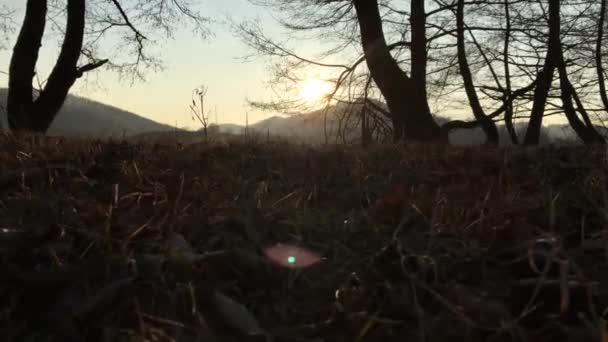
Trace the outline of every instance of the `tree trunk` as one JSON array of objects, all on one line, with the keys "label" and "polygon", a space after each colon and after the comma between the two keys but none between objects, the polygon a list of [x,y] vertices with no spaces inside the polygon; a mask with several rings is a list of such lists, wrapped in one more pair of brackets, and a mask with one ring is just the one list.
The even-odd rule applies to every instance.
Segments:
[{"label": "tree trunk", "polygon": [[46,0],[27,0],[25,15],[21,29],[14,47],[9,69],[9,75],[7,103],[7,117],[10,130],[26,129],[35,125],[35,118],[31,115],[33,107],[33,91],[32,84],[35,73],[35,68],[45,28],[47,8],[47,4]]},{"label": "tree trunk", "polygon": [[361,119],[361,143],[362,147],[366,147],[370,145],[372,137],[371,135],[369,121],[370,121],[369,116],[368,110],[369,110],[368,106],[369,98],[369,90],[371,83],[371,78],[368,78],[364,90],[364,96],[360,111]]},{"label": "tree trunk", "polygon": [[[509,58],[509,50],[511,35],[511,20],[509,0],[504,0],[505,19],[506,23],[504,43],[503,56],[506,89],[504,95],[505,100],[509,100],[512,95],[512,91],[511,76]],[[514,114],[512,101],[506,102],[505,114],[505,125],[508,133],[513,144],[517,145],[519,143],[517,133],[514,126],[513,119]]]},{"label": "tree trunk", "polygon": [[420,88],[428,108],[428,103],[426,87],[427,85],[426,81],[427,65],[428,60],[427,57],[426,19],[425,4],[425,0],[411,0],[411,12],[410,16],[411,34],[411,79],[415,87]]},{"label": "tree trunk", "polygon": [[361,33],[361,40],[367,65],[373,79],[384,97],[391,112],[394,132],[393,141],[403,140],[405,134],[407,139],[427,142],[440,141],[443,137],[440,129],[431,114],[425,97],[426,89],[420,89],[401,69],[396,61],[391,55],[384,36],[377,0],[353,0]]},{"label": "tree trunk", "polygon": [[475,89],[466,54],[464,32],[464,0],[458,0],[457,9],[457,44],[459,68],[463,79],[465,91],[467,96],[475,118],[479,123],[486,135],[488,145],[498,145],[499,141],[499,137],[498,130],[495,124],[485,113],[482,107]]},{"label": "tree trunk", "polygon": [[524,140],[525,145],[534,145],[540,143],[540,134],[542,127],[542,122],[549,92],[553,78],[556,65],[557,52],[560,46],[560,27],[561,23],[560,16],[561,0],[552,0],[548,2],[549,10],[549,39],[546,56],[543,68],[537,77],[537,84],[534,92],[533,105],[528,126]]},{"label": "tree trunk", "polygon": [[596,49],[595,53],[596,61],[596,70],[598,78],[599,88],[600,92],[600,96],[605,110],[608,111],[608,94],[606,93],[605,74],[602,59],[602,48],[604,33],[604,27],[606,15],[607,0],[601,0],[600,15],[598,22],[598,34],[596,44]]},{"label": "tree trunk", "polygon": [[101,65],[105,62],[78,68],[77,63],[80,56],[83,41],[85,22],[85,0],[67,0],[67,20],[65,37],[56,63],[44,87],[36,100],[32,102],[32,78],[45,25],[46,7],[46,0],[28,0],[27,5],[26,16],[12,56],[9,83],[9,100],[10,108],[7,108],[11,130],[28,130],[43,133],[47,131],[55,117],[61,108],[70,89],[76,80],[85,72]]},{"label": "tree trunk", "polygon": [[[561,98],[563,105],[564,111],[570,125],[582,141],[587,144],[597,143],[601,144],[606,143],[604,139],[594,127],[585,109],[569,79],[560,44],[560,49],[558,53],[558,68],[561,92]],[[582,121],[579,117],[573,103],[573,97],[576,102],[578,110],[583,118]]]}]

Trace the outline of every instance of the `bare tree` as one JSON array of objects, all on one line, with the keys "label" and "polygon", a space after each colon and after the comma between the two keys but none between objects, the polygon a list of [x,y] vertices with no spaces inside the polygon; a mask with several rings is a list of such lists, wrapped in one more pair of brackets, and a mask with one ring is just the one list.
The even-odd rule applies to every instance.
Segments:
[{"label": "bare tree", "polygon": [[[603,143],[604,140],[595,129],[584,106],[570,80],[568,75],[566,63],[563,52],[561,32],[561,0],[553,0],[548,2],[548,14],[549,36],[547,54],[544,67],[538,77],[538,81],[534,96],[533,107],[529,123],[524,142],[527,144],[538,144],[539,140],[543,116],[545,115],[545,107],[553,78],[555,69],[558,69],[561,98],[564,113],[570,125],[581,139],[586,143]],[[573,100],[576,102],[577,108],[574,105]],[[582,121],[579,115],[583,118]]]},{"label": "bare tree", "polygon": [[560,18],[560,3],[549,1],[549,16],[548,20],[549,32],[549,38],[547,44],[547,51],[543,68],[539,74],[537,80],[537,84],[534,92],[533,105],[528,126],[524,140],[524,144],[538,144],[539,142],[543,119],[550,89],[558,59],[560,44],[560,27],[561,23]]},{"label": "bare tree", "polygon": [[[51,26],[63,32],[63,41],[57,61],[38,96],[34,98],[32,83],[35,74],[38,55],[46,25],[49,20],[47,0],[27,0],[25,15],[12,55],[9,72],[9,87],[7,103],[7,113],[10,129],[46,132],[62,105],[72,85],[86,73],[106,65],[118,72],[126,72],[139,78],[143,75],[141,70],[157,65],[158,61],[152,56],[146,54],[147,36],[135,26],[120,0],[105,1],[97,0],[67,0],[65,11],[67,17],[65,27],[58,27],[52,19]],[[189,9],[188,4],[180,0],[162,0],[148,1],[138,0],[131,3],[138,13],[133,13],[139,20],[151,22],[156,29],[166,34],[171,33],[180,14],[194,22],[200,28],[206,19]],[[102,38],[110,33],[112,29],[126,29],[128,33],[123,40],[132,50],[126,54],[134,59],[129,62],[113,62],[106,58],[97,58],[95,52]],[[55,0],[51,2],[53,8],[62,6]],[[88,62],[78,65],[81,57],[87,58]],[[90,40],[84,41],[87,36]]]},{"label": "bare tree", "polygon": [[68,0],[67,13],[66,35],[57,62],[50,75],[46,85],[34,102],[33,97],[32,81],[45,27],[47,10],[46,1],[28,0],[26,7],[25,18],[14,48],[9,71],[9,87],[7,103],[7,112],[9,125],[12,130],[26,129],[43,132],[48,128],[64,101],[69,89],[84,72],[102,66],[107,61],[101,61],[80,67],[76,67],[83,41],[84,30],[85,0]]},{"label": "bare tree", "polygon": [[602,49],[604,37],[606,13],[607,9],[607,0],[601,0],[600,10],[597,27],[598,29],[595,51],[595,60],[597,76],[599,88],[600,96],[604,108],[608,113],[608,97],[605,80],[606,75],[603,64],[603,53]]},{"label": "bare tree", "polygon": [[410,48],[412,52],[412,78],[408,77],[391,54],[385,38],[377,0],[354,0],[354,4],[360,29],[361,41],[366,61],[371,75],[386,101],[393,118],[394,134],[394,140],[399,141],[404,137],[418,141],[438,141],[442,139],[441,130],[431,115],[426,96],[425,80],[426,76],[426,36],[424,0],[412,0],[412,42]]},{"label": "bare tree", "polygon": [[[430,111],[427,93],[432,90],[435,103],[445,101],[448,96],[463,89],[461,76],[459,72],[456,44],[449,39],[457,38],[457,28],[448,28],[454,21],[455,3],[445,3],[439,0],[427,13],[425,1],[412,1],[409,12],[391,6],[391,1],[354,2],[343,1],[313,4],[294,0],[265,0],[264,5],[279,9],[284,13],[294,13],[284,26],[297,32],[317,31],[316,38],[320,36],[341,43],[331,50],[335,58],[337,52],[343,52],[347,47],[357,52],[363,50],[363,54],[343,64],[325,63],[322,59],[306,58],[263,35],[258,26],[239,26],[239,33],[245,42],[262,54],[274,57],[279,61],[292,60],[274,73],[279,76],[271,81],[276,83],[286,79],[294,83],[299,80],[293,76],[293,68],[309,65],[340,71],[332,97],[345,93],[339,88],[351,83],[346,80],[355,77],[358,73],[369,74],[374,81],[369,93],[382,96],[389,108],[388,114],[392,121],[394,139],[398,140],[405,134],[409,138],[422,141],[446,141],[449,131],[456,128],[473,128],[482,124],[476,120],[471,122],[455,121],[439,127]],[[499,85],[496,89],[501,91],[501,104],[486,116],[485,127],[495,126],[494,122],[505,112],[510,104],[533,87],[525,84],[521,89],[507,93]],[[284,108],[275,103],[261,108],[283,110],[294,103],[288,99],[280,103]],[[472,32],[486,30],[478,27],[466,27],[467,32],[472,36],[477,50],[483,53]],[[395,41],[390,44],[386,42],[387,33]],[[300,17],[307,17],[304,23],[297,22]],[[348,12],[352,6],[355,11],[354,16]],[[362,68],[363,61],[368,70]],[[411,77],[404,71],[409,69]],[[342,35],[333,31],[339,29]],[[352,22],[357,26],[353,31]],[[431,23],[427,18],[435,18]],[[477,60],[476,69],[481,64]],[[353,55],[347,52],[345,56]]]},{"label": "bare tree", "polygon": [[467,58],[467,54],[465,48],[465,37],[464,16],[465,0],[458,0],[457,13],[457,34],[458,56],[460,71],[463,78],[465,91],[466,93],[475,118],[480,124],[486,134],[488,143],[494,145],[498,145],[499,141],[498,131],[496,125],[486,114],[482,107],[474,85]]},{"label": "bare tree", "polygon": [[[452,129],[482,127],[490,144],[497,144],[499,138],[497,123],[504,120],[511,142],[519,143],[514,124],[527,120],[529,126],[523,141],[528,144],[539,144],[545,116],[564,115],[579,137],[586,142],[597,141],[592,116],[599,108],[591,106],[598,93],[590,88],[599,83],[589,75],[603,73],[589,66],[601,65],[601,48],[597,48],[600,57],[589,58],[590,42],[596,24],[589,25],[596,17],[597,0],[584,0],[568,2],[507,0],[498,1],[412,0],[405,2],[386,0],[303,1],[299,0],[250,0],[276,10],[284,27],[297,34],[305,33],[316,39],[334,43],[333,47],[317,57],[303,57],[294,50],[286,48],[287,42],[278,42],[263,35],[258,26],[241,27],[240,34],[248,44],[261,54],[274,57],[276,77],[271,82],[289,81],[293,85],[300,81],[293,69],[313,66],[337,71],[335,90],[330,97],[339,101],[346,101],[353,85],[362,89],[354,93],[364,95],[365,82],[351,82],[355,78],[369,76],[373,81],[368,92],[371,96],[378,96],[389,106],[387,114],[392,122],[394,140],[405,138],[422,141],[444,141]],[[473,121],[454,120],[439,125],[436,121],[442,107],[452,108],[452,112],[472,111]],[[263,108],[280,110],[293,105],[293,100],[288,98]],[[552,83],[557,70],[561,74],[558,88]],[[435,106],[431,112],[429,97]],[[410,3],[409,8],[400,8],[405,3]]]},{"label": "bare tree", "polygon": [[[440,140],[442,136],[441,131],[431,115],[426,96],[426,66],[426,32],[424,6],[424,1],[417,1],[416,15],[411,20],[413,43],[401,40],[387,44],[380,8],[394,14],[399,12],[387,8],[375,1],[354,1],[320,2],[276,1],[268,0],[262,4],[294,15],[284,26],[297,32],[309,30],[324,30],[341,41],[323,57],[347,50],[364,52],[351,61],[343,64],[326,63],[313,58],[305,58],[266,37],[253,25],[239,25],[239,32],[244,41],[260,53],[293,61],[280,69],[276,74],[295,82],[293,69],[300,67],[310,65],[341,71],[335,81],[336,88],[329,98],[339,97],[342,86],[348,83],[348,78],[355,77],[365,64],[377,87],[368,93],[380,92],[389,107],[393,126],[394,140],[400,140],[405,134],[409,139],[425,141]],[[403,48],[411,50],[411,57],[416,60],[416,66],[411,69],[411,78],[403,71],[397,58]],[[279,110],[284,109],[281,105],[291,102],[272,103],[264,108]],[[397,22],[397,30],[402,30]]]},{"label": "bare tree", "polygon": [[[503,50],[503,56],[502,54],[504,71],[505,87],[505,92],[503,95],[503,100],[508,98],[512,95],[511,70],[509,60],[509,52],[511,36],[511,17],[509,0],[504,0],[504,10],[505,26]],[[514,114],[513,105],[510,101],[505,108],[505,125],[511,140],[513,144],[518,144],[519,140],[513,123],[513,116]]]}]

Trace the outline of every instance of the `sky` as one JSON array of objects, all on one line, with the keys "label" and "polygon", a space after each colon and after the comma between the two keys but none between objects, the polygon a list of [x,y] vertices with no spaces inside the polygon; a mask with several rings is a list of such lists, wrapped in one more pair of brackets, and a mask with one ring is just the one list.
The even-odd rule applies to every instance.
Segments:
[{"label": "sky", "polygon": [[[207,109],[217,110],[219,123],[245,123],[245,112],[248,112],[250,124],[276,114],[252,110],[246,103],[246,99],[268,99],[272,94],[266,87],[268,70],[266,61],[261,59],[245,62],[240,58],[250,53],[249,49],[222,24],[213,24],[210,28],[214,35],[204,41],[187,29],[178,31],[173,40],[168,40],[163,43],[161,56],[165,69],[156,73],[148,73],[146,81],[133,84],[125,81],[120,81],[116,75],[109,71],[102,71],[83,79],[78,80],[70,93],[82,96],[133,112],[156,121],[180,127],[199,128],[192,120],[188,109],[193,89],[204,83],[209,89],[204,103]],[[280,37],[283,33],[267,10],[253,5],[246,0],[202,0],[199,8],[205,16],[219,18],[229,16],[236,21],[248,18],[260,18],[264,24],[265,32],[274,37]],[[0,87],[6,87],[9,79],[4,73],[8,71],[12,48],[19,26],[10,38],[8,48],[0,51]],[[43,44],[38,64],[41,71],[50,70],[56,56],[56,43],[47,44]],[[1,0],[1,2],[16,10],[14,18],[18,25],[22,22],[24,0]],[[215,115],[210,115],[211,122],[215,122]]]}]

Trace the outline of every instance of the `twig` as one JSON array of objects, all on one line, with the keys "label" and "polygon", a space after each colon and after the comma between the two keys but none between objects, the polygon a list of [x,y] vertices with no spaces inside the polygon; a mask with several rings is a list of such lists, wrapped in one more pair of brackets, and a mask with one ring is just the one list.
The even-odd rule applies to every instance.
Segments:
[{"label": "twig", "polygon": [[185,327],[187,326],[180,322],[168,319],[155,316],[141,312],[141,317],[148,320],[158,323],[174,326],[180,328],[187,328]]}]

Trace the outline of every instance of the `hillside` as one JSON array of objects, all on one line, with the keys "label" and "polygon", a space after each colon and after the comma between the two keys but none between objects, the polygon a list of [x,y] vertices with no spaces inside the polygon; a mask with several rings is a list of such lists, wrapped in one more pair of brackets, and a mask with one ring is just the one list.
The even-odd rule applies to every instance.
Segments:
[{"label": "hillside", "polygon": [[264,341],[287,342],[337,341],[386,342],[417,341],[539,341],[598,341],[608,333],[602,313],[608,305],[608,261],[606,254],[606,170],[602,165],[604,151],[602,147],[526,148],[500,149],[410,145],[399,149],[389,146],[312,148],[281,144],[241,142],[216,145],[156,145],[0,135],[0,293],[0,330],[5,341]]},{"label": "hillside", "polygon": [[[175,128],[168,125],[158,123],[154,121],[127,111],[82,97],[72,95],[68,95],[64,105],[49,130],[48,135],[80,136],[105,138],[113,136],[132,135],[147,132],[160,132],[175,131]],[[7,88],[0,88],[0,104],[5,108],[7,92]],[[0,122],[2,127],[7,127],[6,120],[6,113],[2,111],[0,117]]]},{"label": "hillside", "polygon": [[[325,131],[324,127],[325,111],[321,109],[308,113],[290,116],[274,116],[251,125],[249,130],[256,131],[263,135],[268,134],[288,138],[294,142],[321,143],[325,141]],[[330,107],[327,113],[327,130],[330,142],[335,142],[339,131],[346,125],[347,129],[346,142],[355,143],[360,140],[360,128],[357,115],[353,115],[350,120],[342,120],[346,108],[345,104]],[[541,136],[541,144],[556,143],[573,143],[578,142],[578,138],[568,125],[556,124],[550,124],[544,126]],[[453,145],[479,145],[485,141],[485,135],[481,129],[454,130],[449,138]],[[498,124],[500,140],[503,145],[510,145],[510,139],[504,124]],[[527,123],[515,123],[516,130],[521,140],[525,134]],[[229,131],[236,132],[243,131],[244,127],[239,128],[232,124]],[[436,117],[437,123],[442,124],[450,119],[442,117]],[[608,136],[608,129],[598,127],[598,129]],[[384,120],[385,124],[391,126],[390,120]],[[355,108],[354,113],[358,112],[359,108]],[[228,131],[224,130],[221,126],[220,131]],[[384,107],[382,103],[377,104]],[[342,142],[339,138],[337,141]]]},{"label": "hillside", "polygon": [[[300,142],[317,144],[325,142],[325,137],[326,131],[328,136],[329,142],[343,142],[341,132],[347,132],[345,135],[346,142],[353,143],[360,139],[360,127],[357,122],[357,115],[352,115],[348,121],[344,119],[346,113],[350,111],[357,114],[360,110],[360,106],[357,105],[352,108],[345,104],[339,104],[330,106],[327,110],[324,108],[307,113],[298,114],[290,116],[275,116],[261,121],[251,125],[252,130],[265,134],[268,132],[272,135],[288,138],[296,142]],[[390,124],[388,120],[385,120],[386,124]]]},{"label": "hillside", "polygon": [[[60,135],[74,137],[95,137],[99,138],[129,136],[147,140],[169,138],[192,142],[199,141],[203,135],[197,132],[180,130],[165,124],[161,124],[136,114],[82,97],[69,95],[64,106],[49,130],[49,135]],[[312,112],[289,116],[274,116],[250,125],[249,130],[262,136],[269,135],[286,139],[293,142],[319,144],[325,142],[325,109],[319,109]],[[360,130],[356,115],[352,116],[350,121],[341,119],[348,107],[344,104],[329,107],[327,114],[327,133],[330,143],[337,142],[357,143],[360,139]],[[571,129],[566,125],[547,125],[540,140],[543,144],[550,143],[576,142],[578,140]],[[486,139],[481,129],[454,131],[450,138],[453,145],[478,145]],[[219,124],[219,132],[229,137],[242,134],[245,130],[245,126],[236,124]],[[506,144],[510,141],[504,125],[498,125],[502,143]],[[0,103],[4,107],[7,91],[4,87],[0,91]],[[520,138],[525,134],[525,124],[518,124],[517,129]],[[5,114],[3,111],[0,116],[1,127],[6,127]],[[343,141],[338,132],[348,132]],[[445,122],[447,118],[437,117],[438,122]],[[385,124],[390,125],[390,121],[385,119]],[[354,112],[360,110],[354,107]],[[379,106],[385,107],[381,102]],[[607,134],[608,130],[602,128]]]}]

